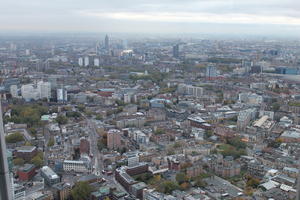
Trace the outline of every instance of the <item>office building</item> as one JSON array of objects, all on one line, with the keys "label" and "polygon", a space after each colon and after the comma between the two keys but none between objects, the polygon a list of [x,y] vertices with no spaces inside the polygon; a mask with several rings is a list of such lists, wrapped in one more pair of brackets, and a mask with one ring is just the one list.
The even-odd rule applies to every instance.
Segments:
[{"label": "office building", "polygon": [[82,160],[64,160],[63,165],[63,170],[66,172],[84,173],[89,173],[91,172],[91,168],[90,163]]},{"label": "office building", "polygon": [[36,147],[34,146],[20,146],[22,147],[17,147],[16,150],[15,155],[17,158],[21,158],[26,161],[29,162],[33,157],[37,155],[38,152]]},{"label": "office building", "polygon": [[99,67],[100,66],[100,62],[99,58],[94,58],[94,65],[95,67]]},{"label": "office building", "polygon": [[37,88],[40,96],[38,97],[41,99],[45,99],[49,100],[51,97],[51,86],[50,82],[45,82],[41,81],[37,83]]},{"label": "office building", "polygon": [[39,94],[39,93],[36,88],[35,88],[33,84],[25,84],[27,85],[22,85],[21,88],[21,92],[22,98],[26,100],[27,101],[34,100],[38,100],[40,95]]},{"label": "office building", "polygon": [[10,94],[11,94],[13,98],[15,98],[19,97],[18,90],[18,86],[16,85],[11,85],[10,88]]},{"label": "office building", "polygon": [[179,58],[180,54],[179,56],[179,44],[175,44],[177,45],[173,46],[173,57],[175,58]]},{"label": "office building", "polygon": [[90,145],[89,141],[85,138],[81,138],[80,141],[80,154],[89,154],[90,152]]},{"label": "office building", "polygon": [[105,37],[105,48],[108,52],[109,50],[109,38],[107,34]]},{"label": "office building", "polygon": [[116,149],[120,148],[121,144],[121,132],[119,130],[115,129],[110,129],[107,134],[107,145],[108,149],[112,149],[116,150]]},{"label": "office building", "polygon": [[85,57],[84,58],[84,65],[85,67],[89,66],[89,57],[87,56]]},{"label": "office building", "polygon": [[206,66],[206,77],[208,80],[212,80],[216,78],[217,76],[217,72],[216,67],[212,66],[208,66],[207,68]]},{"label": "office building", "polygon": [[59,88],[61,89],[57,89],[57,102],[67,102],[68,101],[67,94],[68,96],[67,91],[67,90],[63,88]]},{"label": "office building", "polygon": [[81,56],[78,60],[78,65],[82,67],[83,66],[83,62],[84,62],[82,57]]},{"label": "office building", "polygon": [[60,182],[60,178],[50,167],[46,166],[45,166],[41,168],[41,175],[44,179],[45,183],[50,186],[51,186]]}]

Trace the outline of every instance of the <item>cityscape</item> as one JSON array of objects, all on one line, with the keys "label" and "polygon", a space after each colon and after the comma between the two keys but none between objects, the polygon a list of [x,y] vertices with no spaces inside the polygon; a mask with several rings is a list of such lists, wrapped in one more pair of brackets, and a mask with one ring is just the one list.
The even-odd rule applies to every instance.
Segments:
[{"label": "cityscape", "polygon": [[[261,35],[241,33],[242,27],[231,33],[220,27],[225,33],[207,31],[202,34],[182,29],[171,33],[156,33],[161,26],[149,22],[150,12],[138,13],[143,6],[138,6],[135,15],[114,13],[113,18],[139,19],[155,29],[148,33],[134,33],[127,30],[133,25],[124,23],[125,31],[105,31],[105,25],[103,31],[77,32],[73,30],[60,32],[53,28],[53,32],[34,31],[29,27],[19,34],[17,29],[0,29],[0,81],[1,113],[0,124],[1,156],[0,177],[2,186],[0,190],[1,200],[243,200],[300,200],[300,40],[296,37],[299,24],[295,18],[282,26],[295,25],[295,32],[270,36],[265,30]],[[197,23],[202,20],[204,15],[191,21],[195,13],[181,15],[177,18],[170,14],[155,14],[157,18],[167,19],[166,28],[174,29],[176,23]],[[89,16],[107,17],[108,13],[98,14],[89,10]],[[267,27],[274,22],[258,16]],[[232,23],[239,23],[233,14]],[[219,19],[215,15],[209,22]],[[49,22],[50,29],[55,25]],[[241,23],[240,27],[247,26]]]}]

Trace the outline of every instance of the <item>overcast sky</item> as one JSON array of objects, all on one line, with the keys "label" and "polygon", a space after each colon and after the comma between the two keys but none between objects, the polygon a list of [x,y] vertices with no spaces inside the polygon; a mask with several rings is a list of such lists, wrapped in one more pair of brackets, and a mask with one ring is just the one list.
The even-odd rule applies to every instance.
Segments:
[{"label": "overcast sky", "polygon": [[47,31],[56,32],[112,32],[171,33],[216,33],[214,32],[230,34],[234,33],[265,34],[282,34],[280,35],[300,34],[300,0],[0,0],[0,31],[29,31],[43,32]]}]

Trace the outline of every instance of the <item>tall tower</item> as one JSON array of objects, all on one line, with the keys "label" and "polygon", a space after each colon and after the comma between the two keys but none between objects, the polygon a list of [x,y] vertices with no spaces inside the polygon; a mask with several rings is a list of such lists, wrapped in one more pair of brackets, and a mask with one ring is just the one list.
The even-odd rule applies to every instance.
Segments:
[{"label": "tall tower", "polygon": [[107,34],[105,37],[105,49],[108,50],[109,50],[109,38]]},{"label": "tall tower", "polygon": [[11,185],[9,175],[8,163],[6,151],[6,146],[5,142],[3,124],[2,113],[1,98],[0,100],[0,147],[1,151],[0,158],[0,181],[1,185],[0,190],[0,199],[3,200],[12,200],[12,196]]},{"label": "tall tower", "polygon": [[179,44],[175,44],[177,45],[173,46],[173,57],[175,58],[179,58]]}]

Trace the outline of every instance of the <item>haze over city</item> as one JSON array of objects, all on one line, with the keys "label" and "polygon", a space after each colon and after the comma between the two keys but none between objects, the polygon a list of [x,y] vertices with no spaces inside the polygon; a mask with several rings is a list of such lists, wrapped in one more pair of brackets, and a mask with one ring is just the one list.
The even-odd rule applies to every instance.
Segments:
[{"label": "haze over city", "polygon": [[300,2],[294,0],[94,0],[0,0],[0,200],[254,200],[300,200]]},{"label": "haze over city", "polygon": [[81,1],[77,0],[72,1],[68,0],[38,1],[38,0],[16,1],[18,0],[7,1],[1,0],[0,31],[11,32],[15,31],[28,32],[93,32],[144,33],[175,33],[220,34],[234,34],[288,36],[296,37],[300,32],[300,15],[299,17],[300,2],[296,0],[288,0],[284,1],[276,0],[268,0],[264,1],[256,0],[189,0],[185,1],[177,0],[167,0],[163,1],[155,0],[151,1],[143,0],[114,0],[110,1],[100,0]]}]

